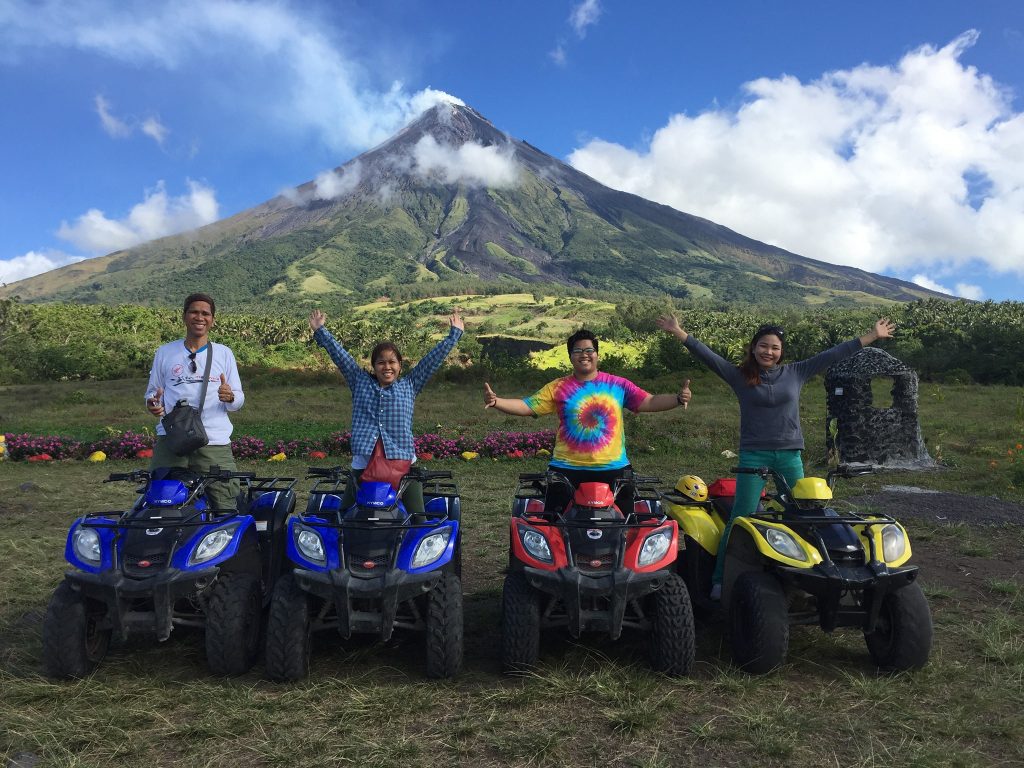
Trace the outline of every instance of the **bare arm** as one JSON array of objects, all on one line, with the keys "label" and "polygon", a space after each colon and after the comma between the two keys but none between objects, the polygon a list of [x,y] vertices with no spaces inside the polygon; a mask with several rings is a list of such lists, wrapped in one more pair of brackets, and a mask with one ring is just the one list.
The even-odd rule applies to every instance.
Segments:
[{"label": "bare arm", "polygon": [[490,387],[489,383],[485,383],[484,408],[494,408],[499,411],[510,415],[523,416],[531,416],[535,415],[533,411],[522,399],[508,398],[499,398]]},{"label": "bare arm", "polygon": [[692,397],[690,386],[690,380],[687,379],[678,393],[670,394],[649,395],[637,408],[637,412],[656,412],[669,410],[681,406],[686,409]]}]

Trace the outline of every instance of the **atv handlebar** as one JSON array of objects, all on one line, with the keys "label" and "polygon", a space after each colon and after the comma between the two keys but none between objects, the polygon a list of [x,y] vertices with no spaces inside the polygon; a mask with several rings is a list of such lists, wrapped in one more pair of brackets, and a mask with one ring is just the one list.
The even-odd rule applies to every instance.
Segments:
[{"label": "atv handlebar", "polygon": [[148,481],[151,475],[148,470],[134,470],[127,473],[111,473],[104,482],[131,481],[131,482]]}]

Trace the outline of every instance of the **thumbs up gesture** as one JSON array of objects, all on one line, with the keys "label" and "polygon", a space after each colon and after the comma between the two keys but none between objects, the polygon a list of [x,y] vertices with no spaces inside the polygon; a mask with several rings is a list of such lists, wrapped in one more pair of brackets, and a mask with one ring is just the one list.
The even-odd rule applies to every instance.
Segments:
[{"label": "thumbs up gesture", "polygon": [[220,385],[218,389],[218,397],[221,402],[230,403],[234,401],[234,393],[226,380],[225,376],[222,372],[220,375]]},{"label": "thumbs up gesture", "polygon": [[484,408],[495,407],[498,397],[491,388],[488,382],[483,385],[485,389],[484,394]]},{"label": "thumbs up gesture", "polygon": [[163,388],[159,386],[152,397],[148,398],[146,402],[148,411],[154,416],[161,417],[164,415],[163,397]]},{"label": "thumbs up gesture", "polygon": [[686,379],[683,386],[677,395],[677,401],[683,406],[684,410],[688,408],[688,403],[690,402],[692,395],[690,388],[690,379]]}]

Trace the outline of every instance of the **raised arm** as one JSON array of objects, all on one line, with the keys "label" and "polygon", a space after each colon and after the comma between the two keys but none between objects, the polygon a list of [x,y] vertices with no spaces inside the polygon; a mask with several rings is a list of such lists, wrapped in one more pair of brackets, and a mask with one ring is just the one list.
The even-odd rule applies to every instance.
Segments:
[{"label": "raised arm", "polygon": [[358,364],[349,352],[339,343],[325,326],[325,315],[321,310],[317,309],[312,311],[309,317],[309,324],[313,333],[313,337],[317,344],[324,348],[345,378],[351,388],[352,382],[356,376],[360,375],[361,370]]},{"label": "raised arm", "polygon": [[408,378],[416,393],[420,392],[432,375],[436,372],[463,334],[464,323],[457,310],[448,318],[450,327],[448,336],[440,342],[411,369]]},{"label": "raised arm", "polygon": [[895,325],[889,318],[879,318],[876,322],[872,330],[859,337],[860,342],[862,347],[865,347],[880,339],[892,338],[895,329]]},{"label": "raised arm", "polygon": [[677,337],[680,341],[685,343],[689,335],[680,325],[676,317],[672,314],[667,314],[660,317],[656,320],[656,325],[664,331]]},{"label": "raised arm", "polygon": [[734,387],[742,382],[742,377],[737,366],[720,356],[683,329],[674,315],[668,314],[659,318],[656,322],[659,328],[672,335],[676,336],[692,354],[704,363],[717,375],[730,385]]},{"label": "raised arm", "polygon": [[494,408],[499,411],[510,415],[523,416],[531,416],[535,415],[533,410],[528,406],[524,400],[511,398],[499,398],[490,387],[489,383],[484,383],[484,408]]}]

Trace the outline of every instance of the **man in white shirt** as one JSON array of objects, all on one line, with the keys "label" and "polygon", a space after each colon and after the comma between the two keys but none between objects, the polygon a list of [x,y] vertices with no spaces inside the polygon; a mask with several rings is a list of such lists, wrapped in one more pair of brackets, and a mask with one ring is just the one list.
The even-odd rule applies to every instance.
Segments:
[{"label": "man in white shirt", "polygon": [[[163,345],[156,351],[145,396],[149,412],[160,419],[182,398],[197,408],[208,355],[213,356],[202,419],[210,443],[186,456],[177,456],[167,447],[162,422],[156,426],[157,437],[150,467],[179,467],[202,473],[214,465],[234,471],[236,467],[231,449],[232,426],[227,413],[239,410],[245,401],[234,355],[228,346],[212,343],[207,335],[215,323],[215,302],[208,294],[196,293],[185,298],[183,316],[186,333],[185,338]],[[239,489],[238,480],[210,484],[208,494],[211,504],[218,509],[234,509]]]}]

